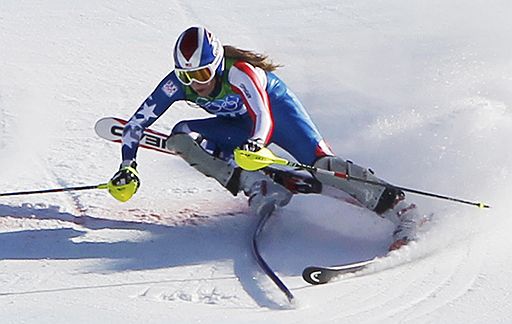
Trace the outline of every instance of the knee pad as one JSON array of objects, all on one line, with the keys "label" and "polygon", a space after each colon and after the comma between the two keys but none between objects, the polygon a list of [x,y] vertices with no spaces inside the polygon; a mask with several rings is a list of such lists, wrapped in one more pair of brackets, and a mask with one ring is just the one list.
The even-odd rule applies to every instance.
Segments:
[{"label": "knee pad", "polygon": [[335,156],[326,156],[317,160],[314,164],[314,166],[323,169],[331,171],[342,172],[356,178],[367,179],[373,177],[373,173],[370,169],[364,168],[348,160],[343,160],[342,158]]},{"label": "knee pad", "polygon": [[[352,181],[328,175],[318,173],[313,175],[323,184],[342,190],[354,198],[365,207],[373,211],[378,207],[381,196],[387,187],[383,186],[368,184],[356,181]],[[350,176],[355,178],[385,183],[383,181],[373,175],[372,171],[358,165],[335,156],[326,156],[319,159],[315,162],[314,166],[326,170],[346,173]]]},{"label": "knee pad", "polygon": [[171,135],[167,140],[167,148],[176,151],[179,156],[183,158],[186,162],[200,172],[209,177],[212,177],[234,194],[233,190],[229,188],[229,184],[235,171],[235,167],[230,162],[214,156],[201,147],[196,139],[192,138],[193,134],[176,133]]}]

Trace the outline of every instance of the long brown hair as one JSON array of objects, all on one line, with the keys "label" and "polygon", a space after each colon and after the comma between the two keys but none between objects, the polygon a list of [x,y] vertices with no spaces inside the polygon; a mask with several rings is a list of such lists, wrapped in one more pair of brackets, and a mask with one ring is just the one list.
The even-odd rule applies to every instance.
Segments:
[{"label": "long brown hair", "polygon": [[269,56],[264,54],[258,53],[253,51],[240,49],[233,46],[228,45],[224,45],[224,56],[227,58],[232,58],[238,60],[242,60],[247,62],[254,66],[258,67],[268,72],[274,71],[283,65],[273,63]]}]

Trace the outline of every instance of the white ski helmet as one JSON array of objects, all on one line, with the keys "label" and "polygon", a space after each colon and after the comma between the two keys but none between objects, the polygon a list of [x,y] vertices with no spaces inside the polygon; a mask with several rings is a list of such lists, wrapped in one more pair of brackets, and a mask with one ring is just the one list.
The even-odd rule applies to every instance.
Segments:
[{"label": "white ski helmet", "polygon": [[181,34],[176,42],[174,50],[174,58],[176,75],[181,82],[186,85],[190,85],[194,81],[201,83],[206,83],[212,80],[216,74],[221,75],[224,68],[224,50],[220,41],[213,34],[203,27],[190,27]]}]

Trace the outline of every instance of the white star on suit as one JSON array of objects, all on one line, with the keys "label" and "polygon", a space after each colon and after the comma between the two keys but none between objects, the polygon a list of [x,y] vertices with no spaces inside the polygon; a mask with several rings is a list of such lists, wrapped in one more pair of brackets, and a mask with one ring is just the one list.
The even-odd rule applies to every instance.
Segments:
[{"label": "white star on suit", "polygon": [[[149,105],[146,103],[144,103],[141,110],[140,110],[136,113],[135,118],[138,122],[147,122],[149,119],[158,117],[154,112],[154,107],[155,109],[156,105],[157,104]],[[142,115],[142,117],[137,117],[138,115]]]},{"label": "white star on suit", "polygon": [[126,132],[124,134],[122,138],[122,143],[132,149],[134,144],[139,142],[141,134],[142,133],[140,129],[138,129],[139,127],[135,128],[133,128]]}]

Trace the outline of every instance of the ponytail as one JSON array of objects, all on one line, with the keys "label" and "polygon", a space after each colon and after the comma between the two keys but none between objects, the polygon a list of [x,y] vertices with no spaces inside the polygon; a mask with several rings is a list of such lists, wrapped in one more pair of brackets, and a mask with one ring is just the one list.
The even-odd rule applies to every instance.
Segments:
[{"label": "ponytail", "polygon": [[258,53],[253,51],[240,49],[233,46],[228,45],[224,45],[224,56],[227,58],[231,58],[237,60],[241,60],[249,63],[254,66],[262,69],[265,71],[269,72],[273,71],[282,66],[283,65],[273,63],[267,55]]}]

